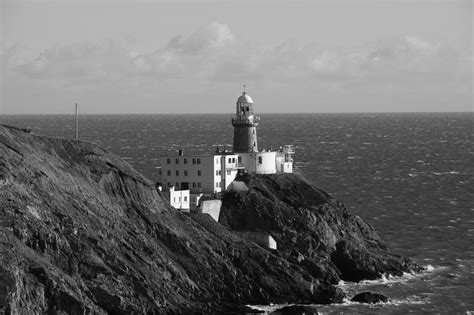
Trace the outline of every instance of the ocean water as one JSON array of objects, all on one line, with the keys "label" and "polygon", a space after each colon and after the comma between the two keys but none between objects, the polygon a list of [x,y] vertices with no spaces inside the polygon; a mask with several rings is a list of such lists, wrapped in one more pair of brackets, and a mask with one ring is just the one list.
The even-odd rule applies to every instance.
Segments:
[{"label": "ocean water", "polygon": [[[363,305],[347,301],[339,305],[319,306],[322,313],[382,313],[386,314],[419,313],[463,314],[474,312],[474,191],[473,118],[472,113],[450,113],[368,114],[261,114],[262,120],[257,130],[259,148],[278,147],[285,144],[295,144],[295,171],[333,195],[377,230],[392,252],[411,257],[428,270],[420,274],[407,274],[401,277],[385,277],[376,281],[339,284],[349,297],[366,290],[383,294],[390,298],[389,304]],[[229,115],[203,115],[84,115],[80,117],[80,139],[98,143],[129,161],[137,169],[152,180],[157,178],[159,156],[175,154],[180,147],[189,153],[213,153],[216,146],[231,148],[233,131]],[[34,133],[52,136],[72,138],[74,134],[74,118],[70,116],[21,116],[0,116],[0,123],[32,128]]]}]

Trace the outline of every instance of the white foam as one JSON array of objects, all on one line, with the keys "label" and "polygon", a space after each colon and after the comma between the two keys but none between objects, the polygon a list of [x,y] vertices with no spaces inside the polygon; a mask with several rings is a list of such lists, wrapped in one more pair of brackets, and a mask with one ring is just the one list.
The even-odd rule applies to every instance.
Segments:
[{"label": "white foam", "polygon": [[265,311],[263,312],[269,313],[273,312],[284,307],[289,306],[296,305],[294,304],[274,304],[272,303],[268,305],[246,305],[246,306],[256,310]]},{"label": "white foam", "polygon": [[428,304],[429,302],[429,298],[422,298],[418,296],[414,295],[416,296],[411,296],[404,299],[392,299],[385,303],[381,303],[383,304],[388,305],[399,305],[406,304],[415,305]]},{"label": "white foam", "polygon": [[380,279],[370,280],[364,280],[359,283],[365,285],[370,285],[389,284],[396,283],[405,282],[416,277],[416,274],[412,273],[408,273],[404,272],[402,276],[398,276],[388,275],[384,274]]}]

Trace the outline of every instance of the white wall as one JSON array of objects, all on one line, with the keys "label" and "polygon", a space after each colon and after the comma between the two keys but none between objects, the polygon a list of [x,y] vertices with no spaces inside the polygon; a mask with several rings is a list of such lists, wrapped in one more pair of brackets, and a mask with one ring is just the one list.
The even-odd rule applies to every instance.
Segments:
[{"label": "white wall", "polygon": [[231,154],[227,155],[222,155],[221,157],[221,161],[222,183],[222,190],[224,191],[233,181],[237,175],[238,173],[238,164],[239,154]]},{"label": "white wall", "polygon": [[269,174],[276,173],[276,152],[274,151],[272,152],[260,152],[256,153],[255,157],[256,173],[261,174]]},{"label": "white wall", "polygon": [[[172,186],[176,186],[176,189],[188,189],[193,193],[212,193],[216,191],[215,188],[216,177],[215,172],[215,163],[214,156],[176,156],[172,157],[161,157],[162,175],[162,180],[163,188],[167,189]],[[221,191],[219,187],[217,191]]]},{"label": "white wall", "polygon": [[165,197],[168,201],[169,201],[170,205],[177,209],[181,210],[185,210],[189,211],[190,207],[190,194],[189,190],[173,190],[173,189],[164,193]]},{"label": "white wall", "polygon": [[197,213],[205,214],[209,214],[217,223],[219,221],[219,217],[222,204],[222,200],[204,200],[206,201],[202,201],[200,206],[197,210]]},{"label": "white wall", "polygon": [[[259,174],[272,174],[278,172],[292,173],[292,162],[285,159],[290,155],[287,153],[273,151],[271,152],[257,152],[230,154],[226,153],[206,156],[185,156],[161,157],[161,173],[163,189],[166,190],[173,186],[178,190],[189,189],[193,194],[200,193],[204,193],[208,194],[225,191],[236,177],[240,168],[244,167],[250,173],[255,172]],[[239,165],[239,156],[242,162]]]},{"label": "white wall", "polygon": [[282,172],[287,173],[293,173],[293,168],[292,170],[293,163],[291,162],[286,162],[282,165],[284,165],[284,171]]},{"label": "white wall", "polygon": [[267,248],[273,249],[277,250],[277,243],[275,240],[269,233],[257,231],[232,231],[233,233],[238,235],[241,237],[254,242],[258,244]]}]

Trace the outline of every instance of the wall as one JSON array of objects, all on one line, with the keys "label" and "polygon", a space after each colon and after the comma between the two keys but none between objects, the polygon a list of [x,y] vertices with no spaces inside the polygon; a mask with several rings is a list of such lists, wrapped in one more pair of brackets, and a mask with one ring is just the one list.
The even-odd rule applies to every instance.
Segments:
[{"label": "wall", "polygon": [[277,152],[274,151],[270,152],[260,152],[256,153],[255,157],[256,161],[255,163],[256,167],[256,173],[261,174],[269,174],[276,173],[276,153]]},{"label": "wall", "polygon": [[275,240],[270,234],[266,232],[254,231],[232,231],[233,233],[238,235],[241,237],[254,242],[257,244],[267,248],[273,249],[277,250],[277,244]]},{"label": "wall", "polygon": [[240,155],[242,159],[242,162],[248,172],[255,172],[256,170],[256,168],[255,153],[242,153],[238,155]]},{"label": "wall", "polygon": [[[202,192],[207,193],[213,193],[215,190],[214,183],[215,181],[214,156],[175,156],[173,157],[161,157],[162,175],[162,181],[163,189],[165,190],[172,186],[176,186],[177,189],[189,189],[193,193],[198,193]],[[197,175],[199,170],[202,175]],[[175,184],[179,182],[179,186]],[[193,158],[195,162],[193,165]]]},{"label": "wall", "polygon": [[200,207],[196,209],[198,210],[196,212],[200,214],[208,214],[217,222],[219,221],[219,217],[222,204],[222,200],[204,200],[206,201],[202,201]]},{"label": "wall", "polygon": [[163,194],[168,201],[169,201],[170,205],[177,209],[181,210],[185,210],[189,211],[190,207],[190,194],[189,190],[176,190],[172,189],[172,190],[167,191]]},{"label": "wall", "polygon": [[225,155],[221,156],[221,160],[222,184],[222,190],[226,190],[229,185],[233,182],[238,173],[239,161],[238,163],[239,157],[239,155],[235,154],[228,154],[230,155]]},{"label": "wall", "polygon": [[284,173],[293,173],[293,168],[292,170],[293,163],[291,162],[285,162],[284,165]]}]

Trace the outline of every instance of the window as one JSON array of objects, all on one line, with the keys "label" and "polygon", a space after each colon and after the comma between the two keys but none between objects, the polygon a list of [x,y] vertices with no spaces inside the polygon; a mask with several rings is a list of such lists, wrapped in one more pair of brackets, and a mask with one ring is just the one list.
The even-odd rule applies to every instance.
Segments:
[{"label": "window", "polygon": [[217,169],[216,171],[216,176],[220,175],[219,174],[219,171]]},{"label": "window", "polygon": [[175,160],[175,164],[179,164],[179,158],[176,158]]},{"label": "window", "polygon": [[221,170],[219,170],[218,173],[218,175],[221,175]]},{"label": "window", "polygon": [[242,157],[240,156],[238,156],[238,162],[241,163],[242,161]]},{"label": "window", "polygon": [[194,157],[192,160],[192,164],[196,164],[196,159]]},{"label": "window", "polygon": [[193,189],[194,188],[196,188],[196,183],[194,181],[192,184]]},{"label": "window", "polygon": [[198,176],[201,176],[201,170],[198,170],[197,173]]},{"label": "window", "polygon": [[181,198],[180,196],[178,201],[181,202]]},{"label": "window", "polygon": [[167,176],[171,176],[171,170],[168,170],[167,172]]},{"label": "window", "polygon": [[197,164],[201,164],[201,159],[199,158],[197,158]]},{"label": "window", "polygon": [[187,202],[187,196],[184,196],[184,201]]},{"label": "window", "polygon": [[219,182],[216,182],[216,187],[219,187],[220,186]]},{"label": "window", "polygon": [[197,184],[198,188],[201,188],[201,182],[198,182]]},{"label": "window", "polygon": [[262,164],[262,156],[259,156],[258,159],[258,163],[261,164]]},{"label": "window", "polygon": [[228,158],[228,163],[231,163],[232,159],[231,161],[231,158]]},{"label": "window", "polygon": [[235,163],[235,158],[232,158],[232,163]]},{"label": "window", "polygon": [[179,170],[176,170],[176,176],[179,176]]},{"label": "window", "polygon": [[187,158],[184,158],[183,162],[185,163],[183,164],[187,164]]},{"label": "window", "polygon": [[231,170],[227,170],[227,175],[231,175]]},{"label": "window", "polygon": [[184,176],[188,176],[188,171],[186,169],[184,172]]},{"label": "window", "polygon": [[176,197],[173,197],[173,202],[176,202]]},{"label": "window", "polygon": [[171,163],[171,159],[169,158],[167,158],[167,164],[170,164]]}]

